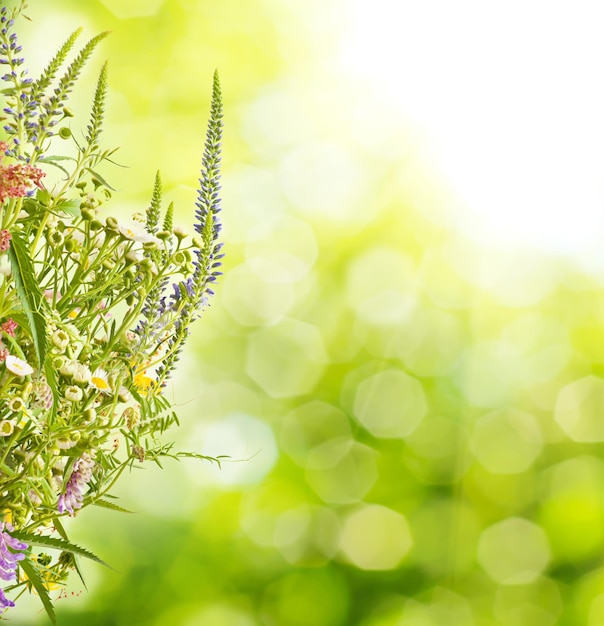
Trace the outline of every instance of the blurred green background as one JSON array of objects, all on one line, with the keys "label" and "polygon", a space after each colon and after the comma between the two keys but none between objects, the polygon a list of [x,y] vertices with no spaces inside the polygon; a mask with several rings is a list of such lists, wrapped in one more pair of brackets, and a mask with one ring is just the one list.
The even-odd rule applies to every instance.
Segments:
[{"label": "blurred green background", "polygon": [[[214,67],[220,70],[225,104],[224,178],[225,273],[211,306],[197,326],[169,395],[179,407],[182,427],[175,435],[181,448],[232,457],[221,469],[193,461],[166,462],[163,472],[151,465],[123,478],[118,494],[133,516],[86,509],[70,523],[71,538],[107,560],[116,572],[85,563],[88,592],[75,580],[56,602],[60,625],[122,626],[539,626],[604,625],[604,325],[604,294],[600,258],[578,244],[569,254],[567,237],[556,250],[556,233],[572,232],[570,222],[548,231],[556,216],[507,205],[497,209],[508,221],[476,213],[438,149],[426,120],[433,119],[474,144],[459,143],[452,163],[469,167],[490,159],[472,142],[473,125],[448,116],[452,110],[473,115],[502,96],[497,90],[468,113],[459,94],[473,82],[446,85],[431,98],[423,86],[451,77],[453,49],[438,45],[449,19],[437,11],[420,22],[409,57],[383,41],[408,40],[414,25],[343,0],[31,0],[21,37],[30,67],[41,69],[70,31],[82,24],[86,36],[113,31],[83,78],[73,102],[75,123],[84,126],[98,68],[108,58],[111,90],[105,142],[128,168],[105,169],[106,176],[120,191],[106,212],[118,215],[146,208],[156,168],[161,170],[167,199],[177,202],[179,223],[190,224]],[[33,626],[47,623],[33,597],[9,613],[13,623]],[[520,182],[487,178],[492,198],[507,198]],[[549,176],[547,211],[565,177]],[[494,79],[476,75],[482,90],[494,88]],[[482,170],[475,170],[472,189],[486,183]],[[466,54],[469,65],[482,54],[480,46]],[[493,26],[481,15],[485,41]],[[422,65],[431,46],[437,59]]]}]

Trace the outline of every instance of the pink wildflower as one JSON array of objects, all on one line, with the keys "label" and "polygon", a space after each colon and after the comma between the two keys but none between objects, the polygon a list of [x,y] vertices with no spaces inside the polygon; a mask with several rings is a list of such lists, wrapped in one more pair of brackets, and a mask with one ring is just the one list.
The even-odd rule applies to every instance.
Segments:
[{"label": "pink wildflower", "polygon": [[[0,203],[4,203],[7,198],[13,198],[25,196],[32,185],[42,188],[41,179],[46,175],[41,169],[29,164],[18,163],[9,165],[0,165]],[[8,148],[7,142],[0,142],[0,164],[4,157],[3,156]]]},{"label": "pink wildflower", "polygon": [[18,325],[12,318],[8,318],[0,327],[1,330],[7,335],[11,337],[15,337],[15,332],[18,326]]},{"label": "pink wildflower", "polygon": [[8,230],[5,229],[0,231],[0,253],[6,252],[10,248],[11,235]]}]

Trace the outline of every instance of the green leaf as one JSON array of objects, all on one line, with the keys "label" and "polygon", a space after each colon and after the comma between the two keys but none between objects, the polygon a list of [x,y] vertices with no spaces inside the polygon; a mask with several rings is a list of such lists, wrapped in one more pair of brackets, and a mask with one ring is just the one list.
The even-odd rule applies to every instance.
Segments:
[{"label": "green leaf", "polygon": [[20,562],[19,566],[20,566],[37,592],[41,600],[49,618],[53,624],[57,624],[54,608],[47,589],[35,565],[30,559],[26,558]]},{"label": "green leaf", "polygon": [[74,217],[80,217],[80,205],[81,201],[78,199],[73,199],[71,200],[66,200],[61,202],[54,207],[57,210],[65,212]]},{"label": "green leaf", "polygon": [[201,453],[187,452],[177,452],[174,457],[178,459],[183,458],[191,458],[206,461],[217,464],[221,468],[221,461],[226,459],[230,459],[230,455],[219,455],[215,457],[199,454]]},{"label": "green leaf", "polygon": [[15,477],[16,475],[15,471],[3,463],[0,463],[0,471],[8,477],[11,478]]},{"label": "green leaf", "polygon": [[112,191],[116,191],[102,176],[95,171],[90,168],[86,168],[99,182],[110,190]]},{"label": "green leaf", "polygon": [[[53,525],[57,531],[65,541],[69,541],[67,534],[59,518],[53,518]],[[80,568],[78,559],[74,554],[73,562],[77,573],[85,589],[87,589],[87,586]]]},{"label": "green leaf", "polygon": [[68,170],[62,166],[57,163],[53,161],[48,161],[47,164],[50,165],[51,165],[59,169],[68,177],[70,176],[70,174]]},{"label": "green leaf", "polygon": [[32,546],[37,546],[56,549],[72,553],[92,560],[111,569],[113,569],[101,559],[89,551],[74,544],[64,539],[42,535],[37,535],[21,531],[12,531],[10,535]]},{"label": "green leaf", "polygon": [[47,332],[45,318],[42,312],[44,298],[35,276],[33,265],[29,252],[20,235],[13,231],[10,248],[8,252],[16,288],[21,304],[27,317],[30,331],[39,365],[44,366],[47,344]]},{"label": "green leaf", "polygon": [[53,518],[53,524],[55,528],[57,531],[65,541],[69,541],[67,534],[60,519],[61,518]]},{"label": "green leaf", "polygon": [[68,160],[70,161],[77,162],[76,158],[68,156],[56,155],[52,155],[50,156],[46,156],[38,158],[38,162],[43,163]]},{"label": "green leaf", "polygon": [[42,205],[47,206],[49,205],[51,197],[50,194],[47,189],[43,188],[45,189],[38,189],[36,193],[36,200],[42,204]]},{"label": "green leaf", "polygon": [[133,512],[105,499],[99,499],[92,502],[91,504],[104,508],[105,508],[119,512],[132,514]]}]

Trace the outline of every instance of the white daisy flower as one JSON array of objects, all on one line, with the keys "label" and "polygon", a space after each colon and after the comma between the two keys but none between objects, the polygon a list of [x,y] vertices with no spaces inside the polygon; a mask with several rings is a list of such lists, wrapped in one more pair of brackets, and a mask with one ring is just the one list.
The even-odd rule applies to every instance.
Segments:
[{"label": "white daisy flower", "polygon": [[7,370],[14,374],[18,376],[26,376],[32,374],[34,370],[27,362],[13,355],[9,355],[6,359],[5,363]]},{"label": "white daisy flower", "polygon": [[161,243],[159,239],[147,231],[143,225],[139,223],[131,223],[127,224],[118,224],[118,230],[122,236],[129,240],[144,243],[148,243],[152,242],[158,245]]},{"label": "white daisy flower", "polygon": [[73,381],[76,383],[85,384],[90,383],[92,376],[89,368],[84,364],[77,362],[74,366],[73,377]]},{"label": "white daisy flower", "polygon": [[90,382],[90,385],[98,391],[103,393],[107,393],[111,392],[111,387],[108,380],[108,375],[106,371],[98,367],[92,374]]}]

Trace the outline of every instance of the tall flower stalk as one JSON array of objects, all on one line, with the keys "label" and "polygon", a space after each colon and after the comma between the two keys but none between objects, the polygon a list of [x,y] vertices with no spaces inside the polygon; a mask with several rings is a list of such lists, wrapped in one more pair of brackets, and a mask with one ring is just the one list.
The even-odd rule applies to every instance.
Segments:
[{"label": "tall flower stalk", "polygon": [[[174,206],[163,206],[161,177],[158,172],[148,207],[128,220],[112,216],[113,190],[103,173],[114,151],[101,146],[108,81],[107,64],[100,71],[83,140],[75,140],[70,129],[78,112],[67,108],[68,99],[86,63],[107,33],[92,38],[77,52],[78,29],[65,42],[37,79],[29,78],[14,24],[23,13],[24,4],[15,10],[0,8],[0,60],[4,122],[0,145],[0,511],[0,579],[12,584],[0,588],[0,611],[14,605],[5,593],[23,589],[36,590],[52,622],[55,618],[49,590],[65,582],[72,568],[79,574],[76,557],[99,558],[70,542],[60,520],[92,504],[121,510],[109,497],[118,478],[133,464],[186,455],[207,458],[194,452],[174,452],[172,444],[162,442],[160,436],[179,419],[162,393],[189,336],[190,326],[206,307],[220,272],[222,253],[219,191],[222,125],[222,102],[218,73],[214,75],[210,113],[191,233],[173,225]],[[61,156],[57,144],[65,140],[75,141],[75,156]],[[59,173],[58,183],[47,183],[51,169]],[[55,559],[39,549],[62,552]]]}]

